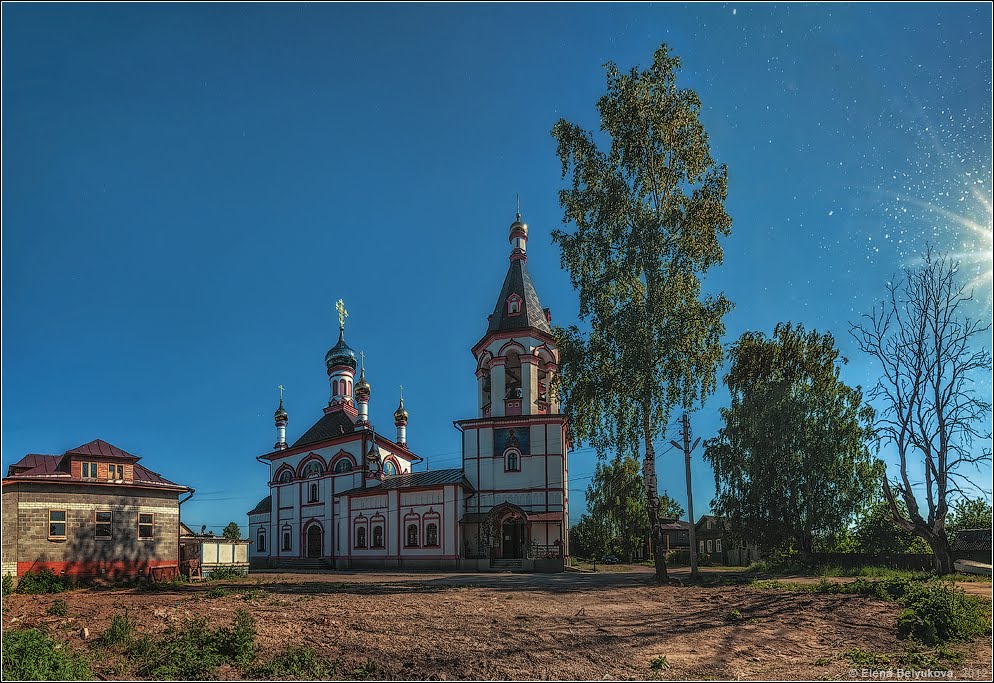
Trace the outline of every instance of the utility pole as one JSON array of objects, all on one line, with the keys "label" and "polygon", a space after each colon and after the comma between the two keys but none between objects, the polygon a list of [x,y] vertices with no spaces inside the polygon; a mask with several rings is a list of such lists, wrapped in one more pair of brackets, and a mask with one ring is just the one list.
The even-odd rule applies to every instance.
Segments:
[{"label": "utility pole", "polygon": [[699,444],[700,438],[696,438],[692,446],[690,442],[690,428],[689,417],[685,411],[682,418],[683,445],[672,439],[670,443],[675,447],[684,451],[686,472],[688,504],[690,550],[691,576],[696,579],[698,573],[695,525],[692,497],[692,482],[690,460],[690,454]]}]

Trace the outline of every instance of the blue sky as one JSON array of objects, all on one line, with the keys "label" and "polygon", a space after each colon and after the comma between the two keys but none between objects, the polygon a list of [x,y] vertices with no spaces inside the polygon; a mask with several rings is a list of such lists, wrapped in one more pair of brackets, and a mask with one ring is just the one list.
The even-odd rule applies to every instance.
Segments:
[{"label": "blue sky", "polygon": [[[968,275],[990,268],[991,182],[991,8],[988,4],[758,5],[717,3],[596,5],[85,4],[3,6],[3,468],[27,452],[58,453],[98,437],[144,457],[143,464],[199,491],[184,510],[184,521],[220,529],[232,518],[244,526],[245,512],[266,493],[266,469],[254,459],[275,441],[272,415],[282,383],[294,439],[319,417],[328,393],[322,357],[338,336],[334,302],[343,297],[350,312],[346,339],[367,354],[373,424],[389,434],[401,382],[410,414],[409,443],[437,469],[459,465],[459,439],[451,421],[474,415],[476,392],[470,348],[484,332],[507,266],[507,232],[518,192],[530,230],[529,267],[556,324],[575,323],[578,304],[549,233],[561,224],[560,168],[550,130],[559,116],[596,129],[595,102],[604,90],[603,62],[644,66],[664,40],[683,59],[682,84],[698,90],[714,156],[729,166],[732,234],[725,242],[725,262],[706,282],[735,301],[725,342],[786,320],[834,333],[846,357],[843,380],[868,387],[877,371],[848,338],[848,325],[883,295],[885,283],[929,242],[966,254]],[[595,460],[583,447],[571,459],[573,513],[578,516]],[[721,387],[692,421],[696,435],[713,436],[728,395]],[[682,460],[670,450],[660,457],[660,486],[684,501]],[[714,491],[713,475],[697,451],[694,463],[695,513],[705,512]],[[990,278],[980,280],[975,314],[990,317]],[[990,378],[980,378],[980,392],[990,396]],[[989,465],[977,477],[989,488]],[[978,239],[967,222],[987,228]]]}]

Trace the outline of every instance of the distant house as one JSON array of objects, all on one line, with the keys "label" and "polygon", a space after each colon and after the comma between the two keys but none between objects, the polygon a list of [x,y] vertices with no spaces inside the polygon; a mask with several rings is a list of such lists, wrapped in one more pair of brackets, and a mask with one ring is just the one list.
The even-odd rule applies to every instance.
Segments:
[{"label": "distant house", "polygon": [[957,530],[952,548],[954,555],[957,559],[967,559],[979,562],[991,563],[992,554],[992,529],[990,527],[982,529]]},{"label": "distant house", "polygon": [[188,574],[192,563],[196,563],[203,577],[208,579],[212,573],[219,569],[231,570],[245,576],[249,570],[248,547],[252,541],[248,539],[231,539],[209,533],[195,533],[186,525],[180,522],[180,559],[183,572]]},{"label": "distant house", "polygon": [[698,553],[708,555],[712,564],[745,566],[759,559],[759,553],[756,547],[731,538],[724,519],[711,515],[703,515],[698,520],[695,526],[695,536],[698,547]]},{"label": "distant house", "polygon": [[664,547],[666,552],[674,550],[684,550],[689,551],[690,545],[690,521],[674,520],[666,520],[660,525],[663,531],[664,543]]},{"label": "distant house", "polygon": [[179,509],[182,495],[192,496],[193,489],[170,481],[139,464],[140,458],[99,439],[57,455],[29,454],[10,466],[2,482],[2,573],[20,577],[30,571],[47,570],[63,575],[113,578],[143,575],[166,576],[175,574],[179,567]]}]

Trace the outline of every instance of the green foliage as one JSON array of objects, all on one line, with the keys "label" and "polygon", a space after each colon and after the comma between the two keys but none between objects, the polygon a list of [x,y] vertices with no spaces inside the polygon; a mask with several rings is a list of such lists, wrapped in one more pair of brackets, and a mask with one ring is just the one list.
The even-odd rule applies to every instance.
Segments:
[{"label": "green foliage", "polygon": [[256,633],[254,620],[246,611],[238,610],[231,628],[210,629],[202,617],[185,622],[181,628],[158,639],[153,639],[148,636],[130,640],[125,653],[136,667],[134,672],[141,677],[156,679],[200,680],[213,678],[217,668],[223,664],[233,664],[243,667],[249,666],[254,660],[256,655],[254,641]]},{"label": "green foliage", "polygon": [[659,516],[662,518],[671,518],[680,519],[685,513],[684,508],[676,501],[669,496],[667,491],[664,490],[662,494],[658,497],[659,503]]},{"label": "green foliage", "polygon": [[728,616],[728,620],[734,622],[739,622],[743,620],[743,616],[740,610],[734,609],[729,612]]},{"label": "green foliage", "polygon": [[4,574],[2,578],[2,595],[5,596],[9,595],[14,592],[14,581],[13,577],[9,574]]},{"label": "green foliage", "polygon": [[371,659],[367,659],[364,663],[353,668],[349,677],[354,680],[365,680],[375,675],[377,668],[376,662]]},{"label": "green foliage", "polygon": [[[872,554],[903,553],[931,554],[931,548],[917,535],[898,526],[895,522],[888,504],[885,500],[878,500],[867,509],[857,519],[852,535],[856,546],[851,552]],[[907,514],[905,505],[900,501],[899,506],[905,516]]]},{"label": "green foliage", "polygon": [[899,659],[902,665],[915,670],[930,670],[934,671],[947,669],[950,664],[958,664],[964,659],[963,654],[943,646],[936,648],[926,648],[915,642],[910,642],[905,654]]},{"label": "green foliage", "polygon": [[16,592],[24,594],[50,594],[63,592],[71,589],[72,586],[68,578],[55,575],[55,574],[46,568],[36,572],[29,572],[21,577],[16,588]]},{"label": "green foliage", "polygon": [[2,674],[4,680],[93,680],[94,676],[86,659],[72,650],[67,644],[58,644],[41,632],[35,629],[5,630],[2,641]]},{"label": "green foliage", "polygon": [[587,505],[590,515],[596,523],[604,528],[608,542],[603,551],[617,553],[624,562],[632,562],[635,552],[645,541],[648,530],[648,518],[644,484],[638,462],[633,456],[617,457],[610,462],[598,463],[594,475],[586,492]]},{"label": "green foliage", "polygon": [[890,667],[890,659],[888,655],[884,654],[876,653],[858,648],[853,648],[842,653],[842,657],[854,665],[871,669],[881,669]]},{"label": "green foliage", "polygon": [[812,551],[817,539],[829,538],[845,527],[865,503],[882,474],[880,463],[871,456],[867,443],[872,436],[873,410],[863,402],[861,389],[849,387],[839,379],[841,358],[833,337],[786,323],[776,325],[772,339],[758,332],[745,332],[731,348],[732,365],[724,380],[731,394],[731,406],[720,409],[724,423],[717,437],[705,442],[705,457],[714,467],[717,492],[711,509],[728,520],[732,533],[765,549],[776,549],[790,542],[799,551]]},{"label": "green foliage", "polygon": [[122,614],[118,614],[114,616],[109,627],[105,632],[102,637],[103,642],[109,645],[126,644],[132,639],[136,624],[135,620],[126,611]]},{"label": "green foliage", "polygon": [[206,597],[210,599],[215,599],[230,596],[232,592],[222,587],[218,586],[214,586],[207,591]]},{"label": "green foliage", "polygon": [[723,294],[702,296],[701,282],[706,272],[724,258],[719,238],[730,233],[731,220],[724,208],[727,192],[727,169],[712,158],[707,134],[699,118],[702,105],[695,91],[676,86],[681,61],[663,44],[656,50],[650,68],[623,72],[613,63],[606,64],[607,92],[597,102],[605,148],[600,148],[594,134],[561,118],[552,129],[567,186],[558,193],[565,226],[574,225],[573,232],[555,231],[552,236],[561,248],[561,262],[579,296],[579,317],[589,322],[590,332],[584,336],[576,326],[555,329],[561,362],[554,389],[558,392],[576,441],[590,443],[600,456],[638,457],[640,448],[646,448],[646,484],[643,492],[653,527],[658,515],[653,443],[664,433],[674,406],[690,409],[715,389],[716,370],[722,359],[723,316],[733,307]]},{"label": "green foliage", "polygon": [[610,545],[610,531],[602,518],[596,518],[589,515],[582,515],[579,523],[570,530],[570,537],[573,544],[574,552],[578,557],[590,557],[594,565],[608,552]]},{"label": "green foliage", "polygon": [[236,522],[232,521],[225,526],[222,533],[224,538],[228,539],[237,540],[241,538],[241,534],[239,526]]},{"label": "green foliage", "polygon": [[659,671],[669,668],[669,664],[665,656],[656,656],[650,663],[651,669],[655,671]]},{"label": "green foliage", "polygon": [[67,616],[68,612],[65,600],[61,599],[57,599],[49,605],[46,611],[48,615],[63,617]]},{"label": "green foliage", "polygon": [[991,528],[992,522],[992,504],[982,498],[962,498],[954,504],[946,519],[945,527],[950,544],[955,541],[956,532],[962,530]]},{"label": "green foliage", "polygon": [[245,577],[239,570],[232,567],[218,567],[210,572],[209,580],[214,581],[226,581],[243,579]]},{"label": "green foliage", "polygon": [[[690,566],[690,550],[671,550],[666,555],[666,564],[677,566]],[[706,553],[697,553],[697,560],[698,566],[712,566],[712,561],[711,555]]]},{"label": "green foliage", "polygon": [[336,672],[335,666],[318,657],[310,647],[303,646],[291,648],[281,653],[265,664],[254,668],[247,672],[247,677],[253,679],[284,680],[325,680],[333,678]]}]

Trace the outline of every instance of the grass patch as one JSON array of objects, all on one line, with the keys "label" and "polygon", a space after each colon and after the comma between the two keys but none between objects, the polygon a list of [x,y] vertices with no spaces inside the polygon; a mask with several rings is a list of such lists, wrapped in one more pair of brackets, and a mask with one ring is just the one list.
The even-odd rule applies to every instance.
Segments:
[{"label": "grass patch", "polygon": [[729,613],[727,617],[728,621],[735,622],[742,622],[744,618],[740,610],[736,609],[732,609]]},{"label": "grass patch", "polygon": [[215,586],[208,590],[205,596],[210,599],[214,599],[226,597],[231,595],[232,591],[226,589],[219,586]]},{"label": "grass patch", "polygon": [[248,577],[232,567],[220,567],[211,571],[208,580],[213,581],[223,581],[240,580]]},{"label": "grass patch", "polygon": [[85,657],[76,653],[67,644],[57,643],[37,629],[9,630],[3,634],[2,647],[2,674],[4,680],[93,680],[94,676]]},{"label": "grass patch", "polygon": [[126,644],[132,639],[136,624],[133,618],[132,619],[125,610],[124,614],[119,614],[114,616],[110,625],[101,638],[104,643],[108,645],[113,645]]},{"label": "grass patch", "polygon": [[884,654],[876,653],[858,648],[853,648],[842,653],[842,657],[855,666],[874,669],[890,668],[890,657]]},{"label": "grass patch", "polygon": [[218,667],[226,663],[246,667],[252,664],[255,658],[255,622],[247,612],[238,610],[231,628],[209,629],[204,618],[198,618],[185,622],[181,628],[158,639],[144,636],[130,640],[125,653],[135,666],[135,673],[143,678],[166,679],[202,680],[213,678]]},{"label": "grass patch", "polygon": [[666,656],[657,656],[650,662],[650,666],[652,670],[656,671],[660,671],[669,668],[669,665]]},{"label": "grass patch", "polygon": [[251,669],[246,672],[247,677],[253,679],[286,680],[322,680],[332,678],[336,672],[335,665],[319,658],[310,647],[303,646],[291,648],[279,654],[265,664]]}]

